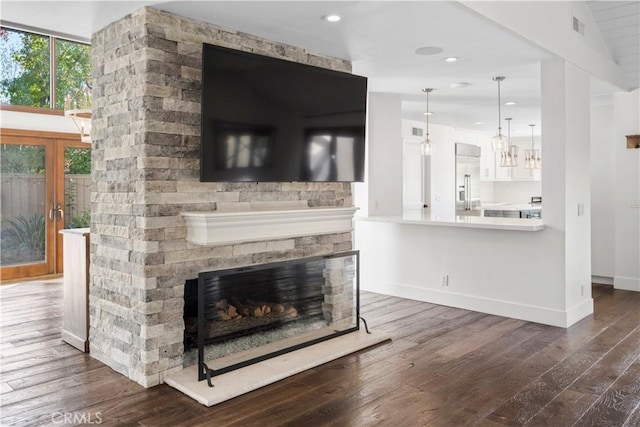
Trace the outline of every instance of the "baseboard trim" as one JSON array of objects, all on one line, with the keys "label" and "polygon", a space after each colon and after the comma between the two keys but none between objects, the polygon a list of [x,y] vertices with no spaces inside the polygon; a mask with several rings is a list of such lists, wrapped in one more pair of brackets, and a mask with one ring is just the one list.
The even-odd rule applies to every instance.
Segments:
[{"label": "baseboard trim", "polygon": [[596,284],[609,285],[613,285],[614,283],[614,279],[613,277],[593,275],[591,279],[592,283]]},{"label": "baseboard trim", "polygon": [[594,313],[594,302],[592,298],[588,298],[587,300],[582,301],[574,306],[568,309],[566,313],[566,323],[568,327],[576,323],[586,317]]},{"label": "baseboard trim", "polygon": [[84,339],[62,328],[61,333],[61,338],[62,340],[83,352],[88,353],[89,351],[89,343],[88,339]]},{"label": "baseboard trim", "polygon": [[484,313],[566,328],[587,316],[593,313],[593,299],[589,298],[577,304],[573,307],[565,311],[530,305],[468,295],[425,288],[421,288],[405,284],[385,281],[368,280],[366,286],[361,286],[361,290],[374,292],[441,305],[449,306]]},{"label": "baseboard trim", "polygon": [[632,278],[628,277],[616,276],[614,279],[613,284],[615,289],[623,290],[640,292],[640,278]]}]

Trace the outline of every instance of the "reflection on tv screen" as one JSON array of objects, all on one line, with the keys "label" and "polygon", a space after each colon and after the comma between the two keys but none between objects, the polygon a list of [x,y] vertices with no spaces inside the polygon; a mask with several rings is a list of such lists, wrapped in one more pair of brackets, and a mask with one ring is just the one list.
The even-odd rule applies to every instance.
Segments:
[{"label": "reflection on tv screen", "polygon": [[359,128],[337,128],[335,129],[320,129],[307,131],[306,150],[304,162],[305,168],[302,175],[311,181],[339,181],[346,182],[355,180],[355,159],[358,143]]},{"label": "reflection on tv screen", "polygon": [[271,167],[273,153],[274,137],[275,129],[268,127],[216,122],[214,126],[215,140],[215,144],[217,152],[216,160],[216,168],[219,170],[227,170],[247,168],[266,168]]}]

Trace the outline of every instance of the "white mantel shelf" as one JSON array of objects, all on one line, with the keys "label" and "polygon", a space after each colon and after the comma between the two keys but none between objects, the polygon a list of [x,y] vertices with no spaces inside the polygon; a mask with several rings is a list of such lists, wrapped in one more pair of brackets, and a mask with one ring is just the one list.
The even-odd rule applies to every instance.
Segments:
[{"label": "white mantel shelf", "polygon": [[185,218],[187,228],[187,241],[191,243],[208,246],[281,239],[303,236],[353,232],[353,218],[357,208],[353,207],[338,207],[336,208],[311,208],[299,209],[222,212],[217,211],[209,212],[184,212],[180,214]]}]

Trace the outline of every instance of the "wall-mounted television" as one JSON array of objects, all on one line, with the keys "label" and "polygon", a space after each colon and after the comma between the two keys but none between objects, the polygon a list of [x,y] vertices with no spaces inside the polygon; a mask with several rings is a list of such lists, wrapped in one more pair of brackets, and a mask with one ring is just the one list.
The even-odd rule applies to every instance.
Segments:
[{"label": "wall-mounted television", "polygon": [[364,77],[218,46],[203,44],[203,51],[201,112],[202,117],[200,180],[204,182],[345,182],[364,181],[365,132],[367,81]]}]

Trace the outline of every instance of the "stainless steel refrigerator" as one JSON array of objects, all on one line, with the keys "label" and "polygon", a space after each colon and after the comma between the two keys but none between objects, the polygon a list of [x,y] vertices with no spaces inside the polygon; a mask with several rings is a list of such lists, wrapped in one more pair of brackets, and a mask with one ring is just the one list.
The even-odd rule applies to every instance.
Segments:
[{"label": "stainless steel refrigerator", "polygon": [[481,147],[475,145],[460,143],[455,143],[456,161],[456,215],[480,215],[480,161]]}]

